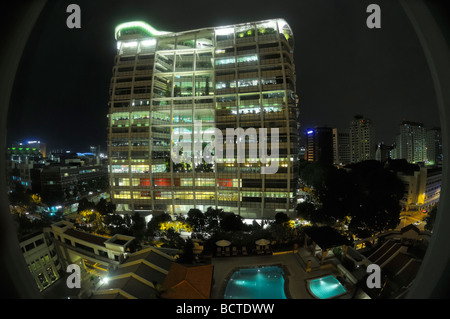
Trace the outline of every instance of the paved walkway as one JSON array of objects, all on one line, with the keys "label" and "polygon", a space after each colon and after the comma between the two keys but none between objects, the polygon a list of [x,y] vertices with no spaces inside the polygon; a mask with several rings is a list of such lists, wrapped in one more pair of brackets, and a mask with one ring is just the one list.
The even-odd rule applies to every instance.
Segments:
[{"label": "paved walkway", "polygon": [[320,277],[334,272],[334,268],[330,267],[325,269],[320,269],[317,264],[309,274],[305,270],[305,265],[303,259],[300,255],[304,255],[304,257],[308,257],[306,252],[304,252],[300,248],[300,254],[291,252],[283,254],[273,255],[244,256],[218,257],[211,259],[214,266],[214,282],[211,295],[211,299],[223,299],[226,286],[228,280],[236,268],[252,267],[256,266],[283,265],[287,271],[285,274],[288,280],[288,291],[286,294],[288,298],[297,299],[313,299],[306,287],[306,280],[311,278]]}]

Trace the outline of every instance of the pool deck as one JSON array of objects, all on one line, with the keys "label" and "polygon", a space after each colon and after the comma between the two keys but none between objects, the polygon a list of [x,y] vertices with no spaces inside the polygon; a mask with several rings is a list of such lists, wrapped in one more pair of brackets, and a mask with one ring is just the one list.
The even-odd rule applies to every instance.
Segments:
[{"label": "pool deck", "polygon": [[259,266],[282,265],[286,270],[285,276],[287,279],[288,291],[286,291],[286,297],[294,299],[315,299],[308,291],[306,284],[307,279],[315,278],[336,273],[333,267],[321,269],[318,264],[317,260],[310,260],[313,262],[312,267],[313,270],[309,273],[305,271],[305,258],[309,259],[306,252],[300,250],[297,252],[290,252],[282,254],[270,255],[241,256],[225,257],[218,257],[211,259],[214,266],[214,282],[211,294],[211,299],[222,299],[228,279],[236,268],[242,268]]}]

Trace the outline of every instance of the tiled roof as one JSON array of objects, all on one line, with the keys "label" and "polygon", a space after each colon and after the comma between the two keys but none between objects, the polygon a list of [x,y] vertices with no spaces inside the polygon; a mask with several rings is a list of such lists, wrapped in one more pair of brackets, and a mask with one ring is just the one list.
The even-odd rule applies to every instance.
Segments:
[{"label": "tiled roof", "polygon": [[395,278],[396,280],[404,286],[408,286],[415,278],[420,267],[421,263],[421,262],[417,260],[414,260],[408,264],[405,269],[402,270]]},{"label": "tiled roof", "polygon": [[134,253],[129,256],[124,263],[125,264],[134,262],[138,260],[145,260],[157,266],[166,270],[170,270],[169,269],[173,261],[173,258],[161,252],[156,251],[156,249],[152,248],[148,248]]},{"label": "tiled roof", "polygon": [[413,259],[412,257],[404,253],[399,253],[390,261],[383,267],[383,271],[389,276],[392,277],[396,274],[409,262]]},{"label": "tiled roof", "polygon": [[412,224],[410,224],[404,227],[400,230],[402,234],[410,230],[414,230],[416,233],[420,234],[420,230],[414,225]]},{"label": "tiled roof", "polygon": [[368,259],[374,262],[380,258],[382,256],[390,249],[394,246],[396,242],[391,240],[385,242],[382,246],[369,256]]},{"label": "tiled roof", "polygon": [[154,248],[147,248],[130,255],[125,262],[120,265],[116,270],[111,273],[108,283],[103,285],[100,290],[96,292],[94,296],[98,299],[104,298],[111,298],[111,292],[117,290],[121,292],[113,298],[121,297],[143,299],[156,298],[159,294],[157,285],[162,284],[166,277],[171,265],[173,264],[173,258],[163,253],[158,251]]},{"label": "tiled roof", "polygon": [[213,273],[213,265],[205,265],[193,267],[187,267],[177,263],[173,263],[163,284],[163,298],[172,299],[209,299],[211,292]]},{"label": "tiled roof", "polygon": [[[107,290],[112,289],[119,289],[123,291],[128,295],[138,299],[150,299],[155,298],[157,292],[154,288],[130,274],[129,275],[117,278],[111,278],[108,283],[103,285],[102,290],[106,291],[102,295],[107,295]],[[101,291],[96,293],[101,294]]]},{"label": "tiled roof", "polygon": [[114,276],[122,275],[128,273],[134,273],[137,275],[150,282],[162,283],[167,275],[153,268],[145,263],[141,262],[142,263],[132,264],[128,266],[124,265],[120,267],[114,272]]},{"label": "tiled roof", "polygon": [[376,260],[373,260],[375,263],[381,266],[383,264],[390,258],[394,256],[400,249],[402,246],[401,244],[397,243],[394,244],[394,245],[381,256]]}]

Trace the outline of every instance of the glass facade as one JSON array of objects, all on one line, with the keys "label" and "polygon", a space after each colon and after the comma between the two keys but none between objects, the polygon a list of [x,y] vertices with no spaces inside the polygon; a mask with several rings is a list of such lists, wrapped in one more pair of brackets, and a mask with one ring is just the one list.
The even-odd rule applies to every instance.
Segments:
[{"label": "glass facade", "polygon": [[[117,50],[110,89],[108,140],[109,172],[112,198],[118,209],[131,212],[138,210],[163,210],[169,213],[187,213],[190,208],[204,209],[211,206],[249,218],[271,218],[278,212],[292,213],[297,179],[298,140],[297,125],[298,111],[295,95],[295,70],[293,60],[293,35],[287,23],[281,19],[265,21],[175,33],[157,31],[143,23],[127,23],[116,28]],[[218,129],[225,134],[227,128],[256,129],[267,128],[267,142],[270,147],[270,128],[279,128],[279,151],[277,159],[278,169],[275,174],[261,174],[262,163],[257,155],[250,158],[249,145],[258,145],[258,140],[247,140],[245,162],[217,158],[212,164],[205,161],[204,150],[210,141],[203,138]],[[192,142],[191,161],[176,162],[171,158],[177,142]],[[201,123],[201,135],[196,135],[195,123]],[[194,145],[202,145],[201,149],[196,149]]]}]

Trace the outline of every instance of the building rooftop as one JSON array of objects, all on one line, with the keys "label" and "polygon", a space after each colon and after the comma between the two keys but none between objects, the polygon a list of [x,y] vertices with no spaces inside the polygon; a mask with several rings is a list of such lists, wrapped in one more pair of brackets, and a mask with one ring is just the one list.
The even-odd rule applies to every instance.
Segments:
[{"label": "building rooftop", "polygon": [[162,270],[155,269],[150,263],[138,262],[140,263],[132,264],[126,263],[122,265],[114,272],[114,276],[119,276],[128,273],[134,273],[150,282],[156,282],[162,284],[167,274],[160,271]]},{"label": "building rooftop", "polygon": [[396,243],[396,242],[392,240],[388,240],[378,249],[370,255],[369,255],[368,259],[374,262],[378,260],[380,258],[393,247]]},{"label": "building rooftop", "polygon": [[116,294],[115,297],[123,298],[132,299],[136,298],[139,299],[154,299],[157,293],[156,289],[147,283],[137,276],[131,273],[125,275],[121,277],[113,278],[109,279],[108,283],[102,285],[102,290],[94,294],[98,299],[101,296],[108,296],[109,294],[108,290],[112,290],[115,291],[119,290],[125,292],[125,295],[120,294]]},{"label": "building rooftop", "polygon": [[151,247],[134,253],[129,256],[123,264],[119,265],[118,269],[111,272],[107,283],[103,284],[100,290],[96,291],[92,298],[97,299],[125,298],[130,299],[136,298],[139,299],[148,299],[157,297],[159,293],[159,289],[157,285],[163,283],[174,260],[172,257],[156,250]]},{"label": "building rooftop", "polygon": [[398,253],[394,258],[385,265],[383,270],[388,276],[392,277],[395,275],[406,265],[413,259],[412,257],[404,253]]},{"label": "building rooftop", "polygon": [[211,293],[214,266],[212,264],[193,267],[188,267],[177,263],[173,263],[163,284],[163,288],[164,292],[162,296],[163,298],[172,299],[210,299]]},{"label": "building rooftop", "polygon": [[173,36],[188,33],[192,33],[204,30],[215,30],[220,32],[220,30],[226,30],[230,29],[234,27],[240,27],[252,24],[259,23],[275,22],[282,25],[284,29],[286,26],[289,30],[289,32],[292,36],[292,31],[289,25],[284,18],[275,18],[274,19],[270,19],[258,21],[247,22],[230,25],[207,27],[185,31],[175,32],[160,31],[155,28],[148,23],[143,21],[131,21],[120,24],[116,26],[115,31],[115,40],[128,39],[132,39],[150,37]]},{"label": "building rooftop", "polygon": [[413,260],[396,276],[395,277],[396,280],[404,286],[409,286],[416,277],[417,274],[421,265],[421,261],[417,260]]},{"label": "building rooftop", "polygon": [[104,246],[104,244],[108,239],[109,238],[103,237],[102,237],[88,233],[72,229],[68,229],[63,233],[65,234],[84,241],[101,246]]},{"label": "building rooftop", "polygon": [[125,263],[130,263],[139,260],[144,260],[159,267],[168,271],[171,265],[174,260],[174,258],[168,255],[153,248],[147,248],[132,254],[128,257]]}]

